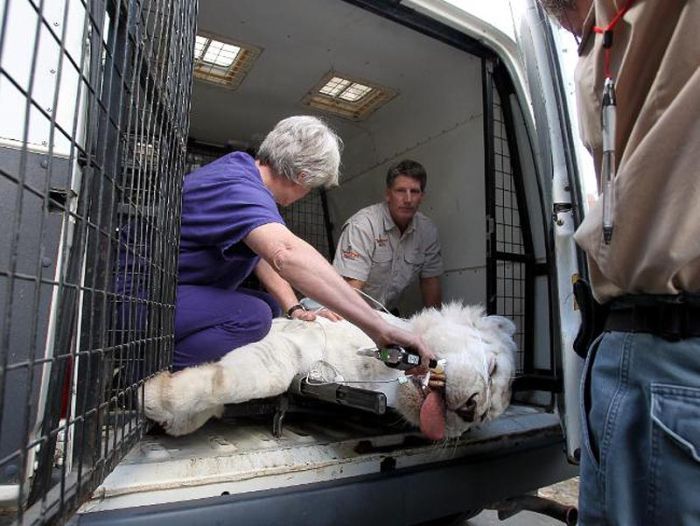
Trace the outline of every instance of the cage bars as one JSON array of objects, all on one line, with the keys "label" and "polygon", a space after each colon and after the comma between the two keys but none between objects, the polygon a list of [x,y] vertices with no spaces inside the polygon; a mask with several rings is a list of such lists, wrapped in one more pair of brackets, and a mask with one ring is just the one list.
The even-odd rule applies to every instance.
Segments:
[{"label": "cage bars", "polygon": [[[63,522],[143,432],[144,422],[137,410],[136,395],[145,378],[168,365],[171,353],[181,185],[188,123],[196,4],[195,0],[61,0],[1,0],[0,5],[0,94],[18,101],[0,129],[0,188],[3,192],[2,221],[9,226],[0,241],[7,241],[0,262],[0,316],[2,331],[0,338],[0,484],[16,489],[15,516],[18,523]],[[24,52],[28,66],[24,71],[13,58]],[[26,387],[10,400],[6,397],[24,383]],[[19,412],[9,405],[19,398]],[[20,39],[14,28],[26,29]],[[46,71],[47,55],[53,68]]]},{"label": "cage bars", "polygon": [[488,313],[504,315],[512,319],[516,325],[515,337],[518,349],[517,374],[521,375],[534,372],[534,306],[536,263],[523,179],[510,99],[513,89],[509,78],[503,67],[485,58],[482,63],[484,123],[487,253],[486,304]]}]

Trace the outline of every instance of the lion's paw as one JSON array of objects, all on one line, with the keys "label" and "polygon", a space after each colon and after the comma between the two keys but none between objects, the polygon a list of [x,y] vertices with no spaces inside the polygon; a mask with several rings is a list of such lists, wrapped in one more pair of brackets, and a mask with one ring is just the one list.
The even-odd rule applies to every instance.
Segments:
[{"label": "lion's paw", "polygon": [[150,379],[145,383],[142,396],[140,396],[141,405],[147,418],[157,423],[167,431],[172,426],[175,419],[168,396],[169,386],[170,379],[172,375],[168,372],[163,372]]},{"label": "lion's paw", "polygon": [[145,383],[143,394],[142,405],[146,417],[160,425],[168,435],[177,436],[188,434],[198,429],[212,417],[220,418],[223,413],[224,405],[218,405],[201,410],[195,409],[195,402],[191,397],[183,396],[173,384],[177,383],[178,373],[172,374],[164,371]]}]

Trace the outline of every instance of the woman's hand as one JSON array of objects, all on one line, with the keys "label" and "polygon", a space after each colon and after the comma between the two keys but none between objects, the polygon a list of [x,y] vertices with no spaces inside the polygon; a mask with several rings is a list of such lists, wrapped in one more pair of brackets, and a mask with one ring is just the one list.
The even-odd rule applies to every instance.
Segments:
[{"label": "woman's hand", "polygon": [[322,308],[311,311],[314,312],[319,316],[321,316],[335,322],[338,321],[343,320],[343,317],[331,310],[323,306]]},{"label": "woman's hand", "polygon": [[332,321],[338,321],[343,319],[342,317],[333,311],[324,307],[323,308],[312,310],[308,310],[298,309],[293,311],[291,315],[291,319],[298,319],[304,321],[315,321],[318,315],[328,319]]},{"label": "woman's hand", "polygon": [[381,348],[391,344],[398,344],[406,349],[418,353],[421,357],[421,366],[427,369],[430,360],[435,359],[435,355],[430,351],[421,337],[389,324],[385,322],[386,327],[375,341]]}]

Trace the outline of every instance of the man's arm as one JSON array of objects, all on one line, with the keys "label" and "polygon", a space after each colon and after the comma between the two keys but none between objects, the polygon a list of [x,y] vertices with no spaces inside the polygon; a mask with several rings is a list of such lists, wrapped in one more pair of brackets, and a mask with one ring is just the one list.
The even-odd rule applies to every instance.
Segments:
[{"label": "man's arm", "polygon": [[362,280],[346,277],[348,276],[343,276],[346,282],[352,287],[359,290],[363,290],[364,287],[366,283],[367,282]]},{"label": "man's arm", "polygon": [[336,270],[353,288],[362,290],[366,283],[371,267],[371,250],[373,238],[365,221],[357,221],[354,216],[342,227],[333,263]]},{"label": "man's arm", "polygon": [[429,307],[440,308],[442,304],[442,296],[440,276],[434,277],[420,278],[419,283],[424,307]]},{"label": "man's arm", "polygon": [[429,222],[429,228],[426,234],[428,241],[424,249],[425,257],[424,265],[421,269],[421,275],[419,280],[422,298],[424,307],[429,307],[440,308],[442,303],[442,295],[440,277],[443,272],[443,265],[437,227],[431,222]]}]

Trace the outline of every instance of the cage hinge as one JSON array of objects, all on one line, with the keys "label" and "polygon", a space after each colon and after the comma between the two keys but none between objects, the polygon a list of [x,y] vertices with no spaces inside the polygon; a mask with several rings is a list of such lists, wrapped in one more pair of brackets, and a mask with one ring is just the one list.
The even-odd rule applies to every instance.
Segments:
[{"label": "cage hinge", "polygon": [[558,214],[571,212],[573,209],[573,205],[570,203],[553,203],[552,219],[554,223],[560,226],[564,224],[564,221],[558,217]]}]

